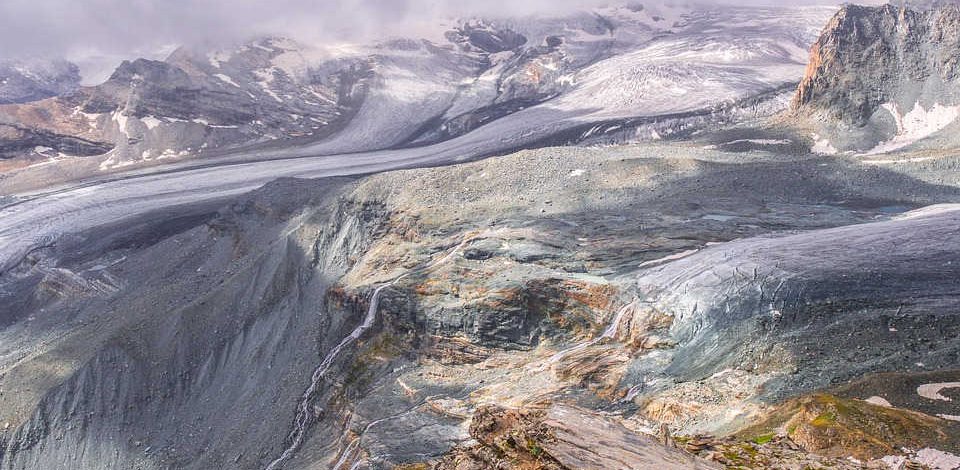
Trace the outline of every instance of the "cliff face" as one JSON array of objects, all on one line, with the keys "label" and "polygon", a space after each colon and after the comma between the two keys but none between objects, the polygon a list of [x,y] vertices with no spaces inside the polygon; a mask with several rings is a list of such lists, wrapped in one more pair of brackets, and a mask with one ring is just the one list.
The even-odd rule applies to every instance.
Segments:
[{"label": "cliff face", "polygon": [[[841,138],[837,147],[843,149],[875,144],[907,132],[902,122],[905,115],[915,110],[922,110],[925,118],[935,106],[948,107],[958,102],[960,66],[960,9],[957,5],[939,5],[927,10],[906,9],[887,4],[877,7],[846,5],[829,22],[811,49],[809,64],[793,101],[793,109],[802,116],[839,124],[852,134],[845,141]],[[939,132],[944,125],[925,126]]]},{"label": "cliff face", "polygon": [[[375,207],[361,208],[335,204],[303,217],[303,227],[287,226],[292,208],[310,197],[319,198],[339,187],[335,180],[319,185],[284,181],[224,209],[216,216],[198,216],[159,228],[154,221],[142,220],[137,229],[92,236],[107,243],[89,243],[62,267],[48,270],[53,253],[37,253],[36,264],[18,273],[19,281],[36,286],[22,291],[24,296],[0,306],[0,318],[16,322],[4,330],[5,351],[0,399],[0,422],[4,422],[0,446],[0,467],[7,469],[70,468],[262,468],[264,460],[280,451],[280,440],[294,416],[295,406],[273,409],[257,404],[272,401],[294,404],[307,386],[315,352],[338,342],[359,308],[326,295],[331,281],[348,263],[349,254],[360,251],[379,220]],[[14,351],[21,342],[30,342],[49,333],[49,322],[59,323],[63,335],[32,349],[34,357],[21,357]],[[81,267],[104,250],[121,255],[93,273]],[[17,312],[36,314],[31,325],[16,321]],[[116,296],[121,290],[133,294]]]}]

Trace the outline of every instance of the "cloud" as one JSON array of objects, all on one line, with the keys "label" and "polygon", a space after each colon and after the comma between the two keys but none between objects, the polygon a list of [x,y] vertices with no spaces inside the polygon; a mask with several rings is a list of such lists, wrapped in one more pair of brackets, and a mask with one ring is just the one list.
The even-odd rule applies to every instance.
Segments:
[{"label": "cloud", "polygon": [[[107,69],[120,58],[139,57],[160,58],[172,45],[191,44],[215,45],[234,42],[265,34],[278,34],[308,41],[356,41],[382,36],[406,35],[437,24],[440,19],[457,16],[559,14],[608,2],[589,0],[490,0],[480,1],[458,0],[1,0],[0,9],[0,59],[43,56],[64,57],[78,62],[87,70],[99,67]],[[738,0],[753,3],[765,0]]]},{"label": "cloud", "polygon": [[195,43],[233,41],[260,34],[290,33],[303,36],[348,39],[367,37],[382,33],[394,34],[407,26],[441,16],[497,13],[520,14],[567,10],[596,3],[588,1],[535,1],[526,0],[471,2],[443,0],[116,0],[3,0],[0,4],[0,41],[4,55],[25,55],[50,54],[83,49],[107,52],[143,50],[172,43]]}]

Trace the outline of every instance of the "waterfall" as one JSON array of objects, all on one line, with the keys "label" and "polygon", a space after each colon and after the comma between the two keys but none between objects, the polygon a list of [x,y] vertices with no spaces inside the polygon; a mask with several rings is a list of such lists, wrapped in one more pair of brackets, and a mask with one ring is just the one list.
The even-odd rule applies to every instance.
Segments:
[{"label": "waterfall", "polygon": [[635,309],[639,300],[635,299],[621,308],[620,308],[611,322],[600,336],[585,342],[580,343],[567,349],[561,350],[549,358],[541,369],[558,362],[570,354],[574,352],[580,351],[592,346],[607,338],[614,339],[618,333],[619,329],[624,317],[629,313],[632,313]]},{"label": "waterfall", "polygon": [[375,322],[381,294],[383,290],[394,285],[398,282],[412,273],[423,272],[452,259],[459,250],[480,234],[467,236],[443,257],[404,274],[387,283],[380,285],[373,291],[367,312],[361,324],[332,349],[327,354],[312,375],[311,384],[304,393],[298,406],[293,429],[288,437],[290,444],[281,455],[270,463],[265,470],[276,470],[296,452],[303,443],[304,438],[310,424],[310,404],[320,385],[325,376],[343,349],[359,339]]},{"label": "waterfall", "polygon": [[343,349],[354,342],[373,325],[376,318],[381,293],[384,289],[393,285],[405,276],[401,276],[388,283],[378,286],[372,294],[367,312],[361,324],[357,327],[336,346],[327,353],[323,360],[313,373],[310,385],[304,393],[298,406],[293,429],[289,437],[291,442],[281,455],[267,466],[265,470],[274,470],[291,457],[302,444],[306,432],[310,423],[310,403],[322,380]]}]

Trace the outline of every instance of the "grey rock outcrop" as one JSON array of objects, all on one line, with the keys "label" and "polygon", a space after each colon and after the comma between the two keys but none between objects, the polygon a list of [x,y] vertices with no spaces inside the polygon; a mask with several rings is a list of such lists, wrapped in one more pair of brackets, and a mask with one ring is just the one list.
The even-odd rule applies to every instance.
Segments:
[{"label": "grey rock outcrop", "polygon": [[[960,102],[960,6],[950,3],[942,3],[923,9],[904,8],[888,4],[881,6],[845,5],[829,22],[812,48],[807,69],[794,98],[793,107],[801,116],[812,118],[814,131],[828,139],[837,150],[867,150],[900,134],[910,133],[910,129],[904,129],[903,116],[914,110],[928,112],[936,107],[951,107]],[[946,128],[949,121],[945,124],[931,124],[921,138]],[[932,119],[927,116],[917,116],[919,120]]]}]

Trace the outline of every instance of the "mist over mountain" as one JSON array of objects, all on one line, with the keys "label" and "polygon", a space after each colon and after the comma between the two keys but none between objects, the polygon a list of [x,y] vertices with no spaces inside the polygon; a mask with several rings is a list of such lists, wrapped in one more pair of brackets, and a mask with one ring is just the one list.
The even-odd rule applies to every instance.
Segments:
[{"label": "mist over mountain", "polygon": [[[586,10],[611,3],[603,0],[508,1],[466,2],[447,0],[366,0],[332,1],[283,0],[273,3],[249,0],[227,3],[209,0],[199,2],[184,0],[127,2],[116,0],[91,0],[81,1],[53,0],[40,3],[15,0],[0,4],[0,41],[6,45],[0,52],[0,59],[22,59],[37,56],[54,59],[67,59],[81,66],[86,84],[99,84],[122,60],[142,57],[162,60],[176,46],[195,46],[209,48],[230,47],[265,36],[284,36],[309,44],[340,43],[362,43],[394,37],[433,38],[438,32],[438,25],[447,24],[459,18],[484,17],[562,16],[580,10]],[[766,0],[734,1],[703,0],[699,2],[666,2],[675,4],[732,5],[777,5]],[[809,5],[839,5],[837,0],[812,0],[801,3]]]}]

